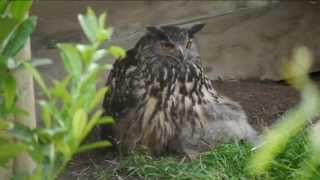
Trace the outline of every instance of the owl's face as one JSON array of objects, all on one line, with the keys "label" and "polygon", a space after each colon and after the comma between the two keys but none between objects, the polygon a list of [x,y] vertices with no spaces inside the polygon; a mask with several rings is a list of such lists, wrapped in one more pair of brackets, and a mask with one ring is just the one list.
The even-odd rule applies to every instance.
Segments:
[{"label": "owl's face", "polygon": [[204,24],[197,24],[189,28],[182,28],[175,26],[154,27],[154,26],[147,28],[148,32],[145,37],[143,41],[139,43],[140,49],[147,50],[155,55],[162,57],[167,56],[181,61],[182,60],[199,59],[194,57],[200,56],[198,50],[193,40],[194,34],[201,30],[204,26]]}]

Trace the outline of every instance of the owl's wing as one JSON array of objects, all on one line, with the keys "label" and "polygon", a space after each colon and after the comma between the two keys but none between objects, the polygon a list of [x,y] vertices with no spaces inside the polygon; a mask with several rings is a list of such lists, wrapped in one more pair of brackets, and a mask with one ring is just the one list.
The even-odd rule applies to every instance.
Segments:
[{"label": "owl's wing", "polygon": [[132,108],[136,103],[136,97],[131,93],[136,90],[134,85],[136,80],[140,73],[137,67],[137,62],[135,59],[135,49],[130,49],[132,50],[127,51],[127,55],[124,59],[118,60],[114,63],[113,68],[110,72],[107,80],[106,85],[111,89],[105,96],[103,103],[104,115],[110,115],[116,118],[122,114],[126,112],[126,110]]}]

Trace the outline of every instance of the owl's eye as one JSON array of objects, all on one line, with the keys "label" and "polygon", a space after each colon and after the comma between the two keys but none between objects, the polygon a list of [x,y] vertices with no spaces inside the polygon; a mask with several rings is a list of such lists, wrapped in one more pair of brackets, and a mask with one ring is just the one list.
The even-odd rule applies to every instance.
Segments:
[{"label": "owl's eye", "polygon": [[175,45],[170,43],[161,43],[161,47],[165,49],[174,49],[175,47]]},{"label": "owl's eye", "polygon": [[191,48],[192,44],[192,40],[189,40],[187,43],[186,48],[189,49]]}]

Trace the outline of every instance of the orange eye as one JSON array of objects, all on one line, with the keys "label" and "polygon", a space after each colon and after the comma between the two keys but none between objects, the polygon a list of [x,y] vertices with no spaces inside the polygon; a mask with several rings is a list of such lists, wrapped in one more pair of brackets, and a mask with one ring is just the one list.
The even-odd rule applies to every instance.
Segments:
[{"label": "orange eye", "polygon": [[169,49],[173,49],[175,47],[174,44],[168,43],[162,43],[161,46],[162,48]]},{"label": "orange eye", "polygon": [[189,49],[190,49],[192,45],[192,41],[190,39],[187,43],[186,48]]}]

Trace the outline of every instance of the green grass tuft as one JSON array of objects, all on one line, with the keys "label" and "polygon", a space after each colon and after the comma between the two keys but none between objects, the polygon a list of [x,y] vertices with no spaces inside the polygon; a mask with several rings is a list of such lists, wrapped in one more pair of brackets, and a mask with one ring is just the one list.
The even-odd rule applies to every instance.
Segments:
[{"label": "green grass tuft", "polygon": [[308,154],[308,144],[306,134],[302,134],[291,140],[287,147],[285,152],[279,155],[276,160],[272,163],[273,165],[267,174],[257,177],[250,176],[250,172],[247,171],[247,164],[252,153],[251,148],[252,148],[247,142],[220,145],[212,150],[201,154],[197,159],[192,161],[175,157],[166,157],[156,158],[144,155],[136,154],[127,157],[120,161],[120,165],[116,168],[111,170],[105,170],[97,172],[97,179],[110,179],[117,176],[126,177],[134,177],[137,179],[173,179],[186,180],[197,179],[201,180],[208,179],[277,179],[291,179],[297,176],[297,172],[296,170],[300,168],[302,161]]}]

